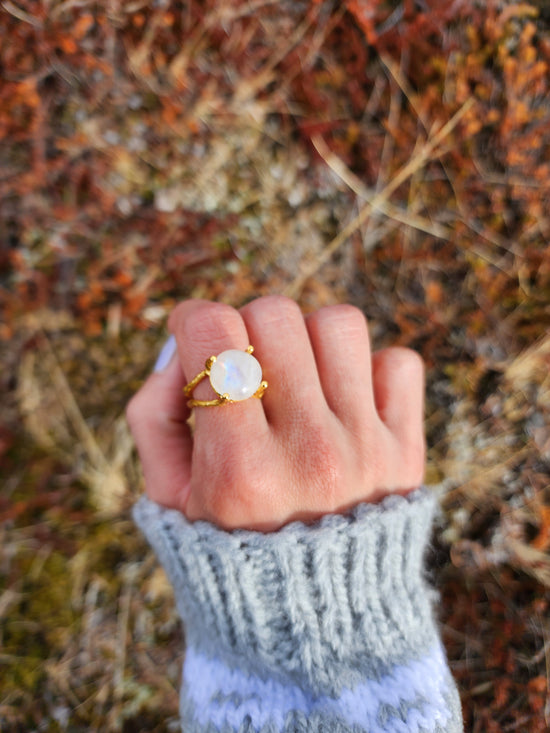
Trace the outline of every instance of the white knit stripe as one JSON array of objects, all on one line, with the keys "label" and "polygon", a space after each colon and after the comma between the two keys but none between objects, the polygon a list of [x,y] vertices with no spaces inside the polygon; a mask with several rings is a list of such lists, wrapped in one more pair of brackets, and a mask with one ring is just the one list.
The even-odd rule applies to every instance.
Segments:
[{"label": "white knit stripe", "polygon": [[[444,653],[438,644],[422,658],[405,665],[396,666],[390,673],[378,680],[367,680],[352,690],[344,689],[338,699],[326,696],[313,697],[295,685],[260,679],[227,667],[218,660],[210,659],[191,648],[186,651],[182,694],[192,702],[196,721],[200,726],[226,730],[228,726],[236,731],[247,717],[257,731],[269,724],[279,731],[284,731],[284,721],[289,713],[296,712],[306,715],[320,714],[337,717],[350,727],[356,725],[372,733],[428,733],[445,727],[450,715],[446,699],[451,689]],[[405,721],[398,714],[386,716],[382,727],[379,715],[381,706],[408,710]]]}]

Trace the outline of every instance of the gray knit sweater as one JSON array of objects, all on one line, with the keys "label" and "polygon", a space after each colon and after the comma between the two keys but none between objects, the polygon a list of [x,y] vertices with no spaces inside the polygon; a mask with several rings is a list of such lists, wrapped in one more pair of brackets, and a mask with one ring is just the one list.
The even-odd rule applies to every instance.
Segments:
[{"label": "gray knit sweater", "polygon": [[427,490],[415,491],[407,497],[389,496],[379,505],[361,504],[347,515],[327,515],[312,527],[296,522],[270,534],[247,531],[225,532],[205,522],[189,523],[178,511],[168,510],[143,497],[134,508],[135,519],[159,557],[173,585],[178,609],[186,629],[186,649],[181,692],[181,717],[183,733],[349,733],[459,733],[462,729],[460,701],[449,671],[432,610],[435,595],[424,579],[423,558],[432,522],[434,498]]}]

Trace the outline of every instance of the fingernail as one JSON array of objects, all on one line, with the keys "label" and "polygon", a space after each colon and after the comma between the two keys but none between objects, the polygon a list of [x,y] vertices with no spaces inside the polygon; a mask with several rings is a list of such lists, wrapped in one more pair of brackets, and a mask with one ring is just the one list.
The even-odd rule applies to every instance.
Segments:
[{"label": "fingernail", "polygon": [[153,371],[156,372],[161,372],[167,367],[176,351],[176,341],[173,335],[171,335],[164,344],[157,358]]}]

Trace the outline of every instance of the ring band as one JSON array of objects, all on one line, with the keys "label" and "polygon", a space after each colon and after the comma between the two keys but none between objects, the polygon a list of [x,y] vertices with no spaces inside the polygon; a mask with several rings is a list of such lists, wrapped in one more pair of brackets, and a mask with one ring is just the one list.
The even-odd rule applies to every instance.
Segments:
[{"label": "ring band", "polygon": [[[253,346],[249,346],[245,351],[233,350],[227,350],[216,356],[209,357],[205,363],[205,369],[195,376],[183,389],[184,393],[189,397],[188,407],[211,407],[245,400],[251,397],[262,398],[268,384],[262,377],[262,370],[258,361],[252,354],[254,350]],[[192,397],[195,388],[205,377],[209,377],[211,385],[218,397],[210,400],[197,400]]]}]

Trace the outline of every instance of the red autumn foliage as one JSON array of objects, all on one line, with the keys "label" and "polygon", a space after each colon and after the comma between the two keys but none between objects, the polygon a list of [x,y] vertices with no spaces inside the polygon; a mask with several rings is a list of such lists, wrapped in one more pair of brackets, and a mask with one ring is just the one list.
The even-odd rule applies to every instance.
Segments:
[{"label": "red autumn foliage", "polygon": [[[550,547],[549,448],[542,376],[537,389],[522,382],[513,399],[525,398],[506,415],[500,386],[510,362],[547,335],[550,324],[550,195],[550,16],[544,2],[371,0],[262,2],[205,0],[111,3],[23,1],[2,3],[0,20],[0,340],[5,352],[0,381],[8,394],[16,392],[18,356],[38,348],[27,332],[29,314],[67,314],[92,346],[107,336],[121,340],[156,327],[177,299],[193,295],[222,299],[237,306],[263,292],[295,292],[304,310],[345,298],[368,312],[378,342],[400,342],[421,351],[430,376],[428,436],[436,448],[444,439],[444,426],[460,406],[456,393],[478,401],[478,420],[487,427],[479,450],[509,429],[534,451],[507,464],[506,481],[493,496],[461,493],[475,507],[461,539],[440,547],[446,646],[462,692],[466,729],[479,733],[519,730],[536,733],[550,727],[548,627],[549,594],[537,564]],[[51,704],[69,708],[74,730],[133,728],[152,715],[148,730],[162,730],[160,722],[130,690],[127,718],[113,719],[123,702],[95,684],[98,671],[90,663],[74,688],[59,688],[58,668],[69,645],[65,636],[40,632],[39,647],[54,656],[37,664],[15,622],[13,636],[24,649],[9,647],[5,655],[17,684],[0,697],[0,713],[16,731],[45,725]],[[62,538],[56,524],[61,514],[95,525],[72,488],[72,470],[32,453],[15,410],[1,416],[0,456],[16,476],[14,450],[28,459],[31,489],[16,481],[6,483],[13,501],[0,500],[3,525],[31,533],[28,542],[71,557],[81,537]],[[328,258],[323,254],[364,203],[363,191],[332,182],[316,141],[321,140],[371,196],[384,191],[457,112],[462,115],[433,154],[386,197],[393,213],[374,210]],[[487,547],[505,513],[524,501],[529,511],[521,526],[522,548],[539,553],[521,566],[489,564]],[[22,550],[21,566],[8,564],[6,602],[26,604],[27,587],[41,568]],[[300,222],[286,251],[271,244],[266,234],[291,220]],[[297,199],[282,195],[275,185],[290,165],[296,165]],[[318,265],[303,281],[299,278],[308,254]],[[297,151],[296,161],[279,157],[281,151]],[[29,530],[41,511],[49,520]],[[142,696],[152,671],[144,666]],[[450,511],[465,508],[451,495]],[[94,576],[95,593],[109,595]],[[94,403],[92,422],[103,411]],[[121,400],[114,388],[108,398]]]}]

